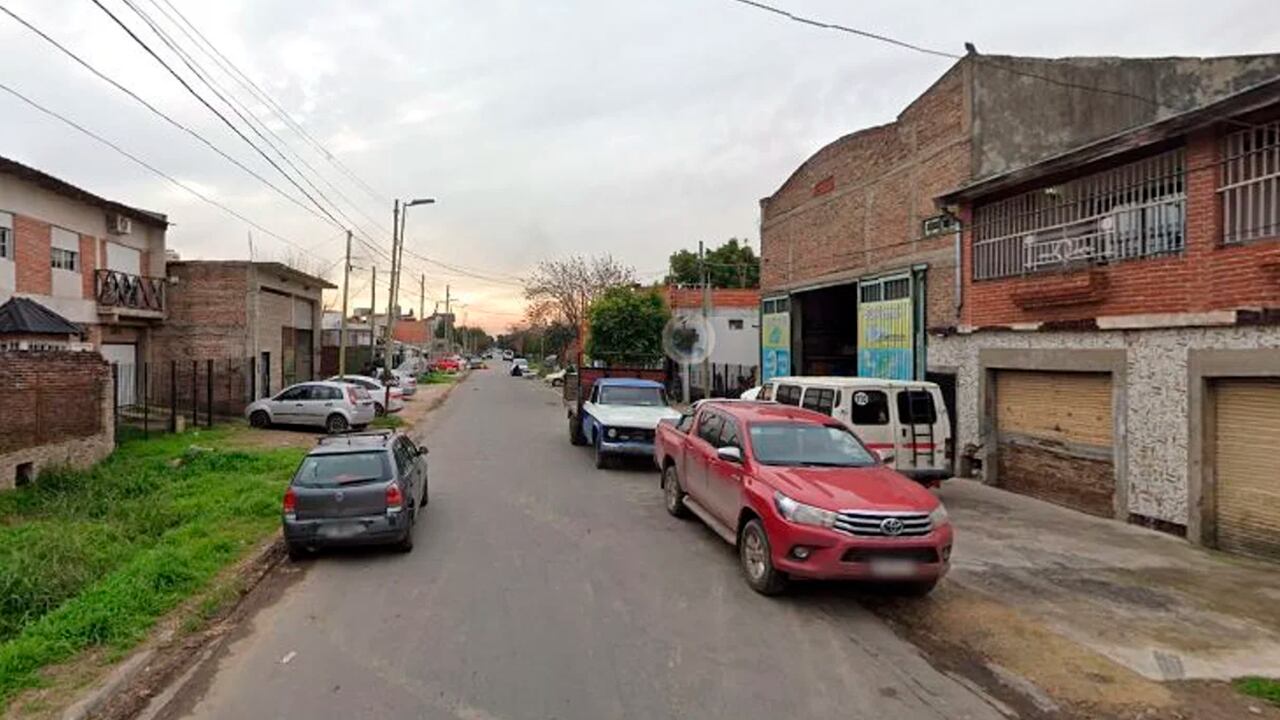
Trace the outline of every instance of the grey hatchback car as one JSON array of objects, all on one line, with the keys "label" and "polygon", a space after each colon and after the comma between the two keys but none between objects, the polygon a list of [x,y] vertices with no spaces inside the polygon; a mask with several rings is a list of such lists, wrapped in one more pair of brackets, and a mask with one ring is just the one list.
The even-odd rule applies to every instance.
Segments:
[{"label": "grey hatchback car", "polygon": [[413,548],[413,531],[418,511],[428,502],[428,474],[425,447],[416,445],[406,435],[390,430],[353,433],[322,438],[303,460],[285,492],[282,511],[283,532],[290,557],[298,560],[317,548],[344,545],[392,544],[405,553]]}]

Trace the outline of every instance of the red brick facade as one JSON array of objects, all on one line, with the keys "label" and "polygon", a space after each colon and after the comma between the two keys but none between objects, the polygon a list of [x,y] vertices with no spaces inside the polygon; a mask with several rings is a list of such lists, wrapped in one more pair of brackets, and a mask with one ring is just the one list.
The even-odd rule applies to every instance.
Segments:
[{"label": "red brick facade", "polygon": [[79,247],[81,267],[83,298],[95,298],[95,277],[97,266],[97,259],[96,248],[98,244],[93,236],[80,234]]},{"label": "red brick facade", "polygon": [[17,292],[46,295],[52,293],[51,239],[52,228],[50,224],[24,215],[14,214],[14,225],[15,251],[15,284]]},{"label": "red brick facade", "polygon": [[[1006,279],[974,281],[972,265],[973,238],[968,228],[964,234],[963,282],[965,295],[960,325],[972,328],[1007,327],[1033,323],[1072,323],[1125,316],[1179,314],[1280,307],[1280,279],[1270,268],[1280,267],[1280,245],[1263,240],[1240,245],[1224,245],[1219,180],[1220,138],[1217,130],[1201,131],[1186,138],[1186,248],[1184,254],[1125,261],[1110,265]],[[961,213],[967,229],[970,213],[966,206]]]}]

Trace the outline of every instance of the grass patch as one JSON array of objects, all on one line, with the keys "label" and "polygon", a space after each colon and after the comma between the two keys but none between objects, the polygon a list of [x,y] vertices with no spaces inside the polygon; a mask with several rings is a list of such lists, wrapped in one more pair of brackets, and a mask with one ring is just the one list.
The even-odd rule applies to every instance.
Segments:
[{"label": "grass patch", "polygon": [[432,372],[419,375],[417,380],[419,384],[450,384],[456,382],[458,378],[458,373],[445,373],[433,371]]},{"label": "grass patch", "polygon": [[1280,679],[1257,677],[1243,677],[1233,681],[1234,687],[1241,693],[1267,701],[1280,707]]},{"label": "grass patch", "polygon": [[387,414],[376,418],[368,424],[370,428],[381,429],[394,429],[399,428],[405,425],[405,421],[400,417],[396,415]]},{"label": "grass patch", "polygon": [[143,638],[157,619],[202,588],[212,577],[277,527],[280,491],[304,453],[301,449],[217,450],[231,432],[217,430],[127,439],[108,459],[85,471],[62,470],[43,473],[33,485],[0,495],[0,707],[20,691],[41,684],[40,669],[97,646],[120,654]]}]

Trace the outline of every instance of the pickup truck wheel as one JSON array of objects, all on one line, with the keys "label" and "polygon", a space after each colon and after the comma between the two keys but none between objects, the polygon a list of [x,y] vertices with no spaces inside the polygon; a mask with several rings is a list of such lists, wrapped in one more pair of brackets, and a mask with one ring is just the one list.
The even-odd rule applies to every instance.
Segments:
[{"label": "pickup truck wheel", "polygon": [[684,504],[685,492],[680,484],[676,468],[674,464],[666,467],[663,472],[663,489],[666,508],[669,514],[678,518],[688,518],[690,513]]},{"label": "pickup truck wheel", "polygon": [[599,432],[597,432],[594,444],[594,455],[595,467],[598,469],[604,469],[608,467],[609,463],[609,456],[603,451]]},{"label": "pickup truck wheel", "polygon": [[260,429],[270,427],[270,418],[267,412],[259,409],[251,414],[249,420],[251,426]]},{"label": "pickup truck wheel", "polygon": [[568,420],[568,426],[570,441],[572,445],[579,446],[584,445],[586,441],[582,433],[581,426],[576,417],[570,416]]},{"label": "pickup truck wheel", "polygon": [[741,568],[748,585],[754,590],[764,595],[777,595],[785,590],[788,578],[784,573],[774,568],[771,557],[771,550],[768,538],[762,523],[757,519],[752,519],[745,524],[740,533],[738,544]]}]

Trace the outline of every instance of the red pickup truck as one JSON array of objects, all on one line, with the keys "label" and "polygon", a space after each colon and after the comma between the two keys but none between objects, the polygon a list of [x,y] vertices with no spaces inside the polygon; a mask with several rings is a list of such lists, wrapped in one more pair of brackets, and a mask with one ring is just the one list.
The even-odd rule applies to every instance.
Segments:
[{"label": "red pickup truck", "polygon": [[940,501],[928,490],[886,466],[838,421],[817,412],[780,404],[737,401],[705,401],[677,421],[659,423],[654,448],[668,512],[679,518],[694,514],[738,549],[741,569],[749,586],[765,595],[782,592],[790,578],[870,580],[891,583],[909,594],[927,594],[948,570],[953,538],[952,526]]}]

